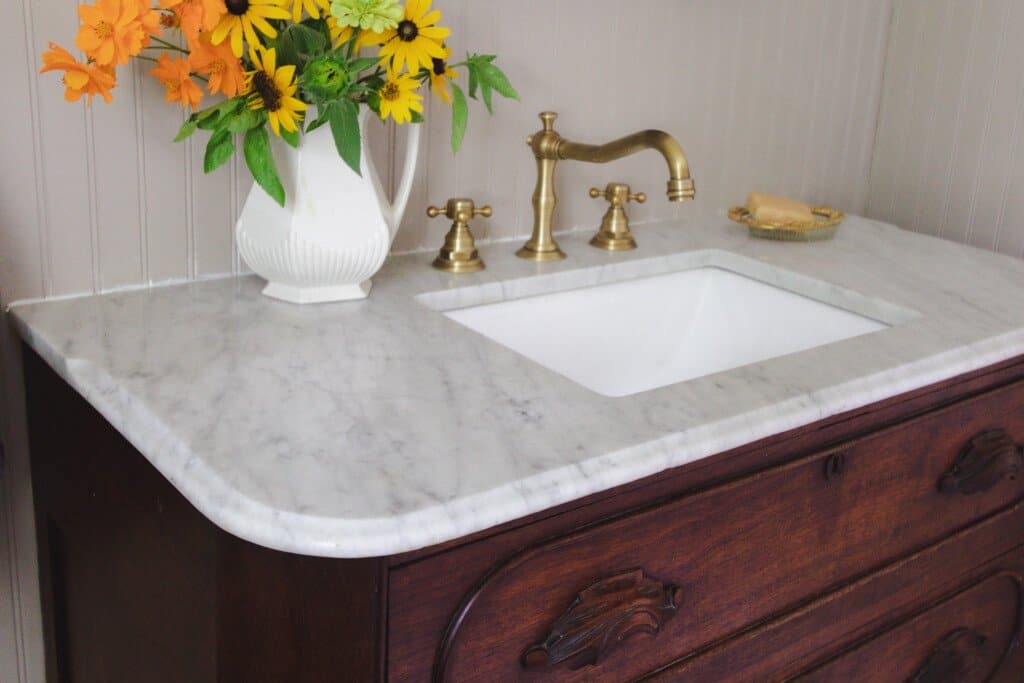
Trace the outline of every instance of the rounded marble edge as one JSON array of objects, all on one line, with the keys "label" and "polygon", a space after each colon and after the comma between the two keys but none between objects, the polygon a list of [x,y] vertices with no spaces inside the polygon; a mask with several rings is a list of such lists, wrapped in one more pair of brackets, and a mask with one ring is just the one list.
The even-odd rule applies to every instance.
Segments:
[{"label": "rounded marble edge", "polygon": [[883,371],[812,394],[803,394],[765,408],[636,445],[446,502],[384,518],[353,519],[312,516],[274,509],[240,493],[208,466],[163,424],[111,378],[85,360],[63,357],[49,343],[19,321],[18,327],[26,341],[164,475],[181,494],[215,525],[239,538],[275,550],[310,556],[353,559],[399,554],[454,540],[510,521],[678,467],[801,426],[1004,361],[1024,353],[1024,329]]}]

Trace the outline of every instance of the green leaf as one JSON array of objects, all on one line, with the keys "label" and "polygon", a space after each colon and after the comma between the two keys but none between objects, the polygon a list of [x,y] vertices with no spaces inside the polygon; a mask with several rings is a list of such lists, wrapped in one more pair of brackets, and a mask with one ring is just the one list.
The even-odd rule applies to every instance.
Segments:
[{"label": "green leaf", "polygon": [[231,117],[227,122],[226,129],[232,133],[241,134],[263,123],[265,115],[262,112],[249,109],[244,109],[243,111]]},{"label": "green leaf", "polygon": [[204,160],[204,173],[210,173],[220,167],[233,155],[236,149],[232,139],[232,135],[227,129],[222,129],[212,135],[207,145]]},{"label": "green leaf", "polygon": [[281,130],[281,136],[292,148],[298,148],[300,141],[300,134],[298,130],[292,132],[287,130],[282,127]]},{"label": "green leaf", "polygon": [[509,81],[505,74],[496,66],[488,61],[480,65],[480,78],[482,82],[490,86],[505,98],[518,100],[520,97],[518,93]]},{"label": "green leaf", "polygon": [[328,122],[328,118],[325,111],[325,113],[321,114],[317,119],[309,121],[304,132],[308,133],[312,132],[320,127],[324,125]]},{"label": "green leaf", "polygon": [[279,177],[270,148],[270,144],[266,126],[259,126],[248,131],[245,136],[244,145],[244,155],[249,169],[257,183],[281,206],[285,206],[285,191]]},{"label": "green leaf", "polygon": [[350,100],[344,99],[331,103],[328,109],[328,115],[332,132],[339,155],[356,174],[361,176],[360,162],[361,156],[361,138],[358,117],[358,106]]},{"label": "green leaf", "polygon": [[492,94],[492,89],[488,83],[484,82],[481,85],[481,95],[489,114],[493,115]]},{"label": "green leaf", "polygon": [[460,86],[452,81],[452,121],[451,144],[453,152],[457,153],[461,147],[463,142],[468,122],[468,106],[466,98]]},{"label": "green leaf", "polygon": [[469,96],[473,99],[477,99],[477,95],[479,84],[479,79],[476,67],[471,63],[467,64],[467,69],[469,76]]},{"label": "green leaf", "polygon": [[209,108],[196,113],[197,123],[197,127],[204,130],[215,130],[220,128],[224,119],[241,111],[245,104],[244,98],[236,97]]},{"label": "green leaf", "polygon": [[196,114],[192,114],[184,123],[174,139],[174,142],[180,142],[191,136],[198,129],[198,119]]},{"label": "green leaf", "polygon": [[381,101],[378,89],[368,92],[366,99],[366,103],[369,108],[373,112],[379,117],[381,117],[381,111],[380,107]]},{"label": "green leaf", "polygon": [[363,71],[374,67],[381,63],[382,59],[378,56],[373,58],[358,58],[350,61],[347,65],[348,70],[353,76]]},{"label": "green leaf", "polygon": [[322,32],[304,24],[293,24],[280,32],[277,41],[277,65],[293,65],[301,67],[311,58],[322,53],[327,45],[327,39]]}]

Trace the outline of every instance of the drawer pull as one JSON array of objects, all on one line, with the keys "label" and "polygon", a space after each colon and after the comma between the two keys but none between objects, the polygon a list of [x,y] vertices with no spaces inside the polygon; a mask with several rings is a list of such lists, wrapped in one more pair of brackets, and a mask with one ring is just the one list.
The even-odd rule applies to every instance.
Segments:
[{"label": "drawer pull", "polygon": [[572,670],[591,665],[598,665],[625,640],[638,633],[658,634],[664,624],[675,615],[683,592],[676,586],[664,584],[645,575],[642,570],[636,569],[598,581],[579,593],[571,606],[552,624],[548,636],[540,643],[533,645],[524,652],[520,660],[523,668],[530,671],[551,670],[565,663]]},{"label": "drawer pull", "polygon": [[1005,430],[997,429],[976,436],[967,445],[956,463],[944,474],[939,483],[939,488],[942,493],[950,495],[960,494],[970,495],[987,491],[1005,479],[1014,480],[1018,477],[1024,463],[1024,455],[1021,447],[1017,445]]},{"label": "drawer pull", "polygon": [[831,481],[842,476],[846,468],[846,455],[843,453],[835,453],[827,457],[825,464],[825,476],[826,480]]},{"label": "drawer pull", "polygon": [[906,683],[950,683],[967,680],[984,661],[984,646],[987,641],[985,636],[963,626],[947,634],[935,647],[920,669],[908,679]]}]

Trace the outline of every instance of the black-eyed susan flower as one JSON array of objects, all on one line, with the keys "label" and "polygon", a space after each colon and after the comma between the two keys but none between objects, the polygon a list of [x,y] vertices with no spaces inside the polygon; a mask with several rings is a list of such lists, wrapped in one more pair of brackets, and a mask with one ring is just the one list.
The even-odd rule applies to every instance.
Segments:
[{"label": "black-eyed susan flower", "polygon": [[423,113],[422,96],[415,92],[421,83],[408,73],[397,75],[392,72],[388,72],[386,81],[379,91],[380,103],[380,113],[382,119],[393,118],[398,125],[411,122],[413,112]]},{"label": "black-eyed susan flower", "polygon": [[404,17],[395,28],[385,32],[382,36],[381,56],[393,58],[392,68],[398,73],[407,65],[410,72],[417,73],[422,69],[430,70],[433,65],[433,59],[445,59],[445,53],[441,43],[451,34],[449,29],[435,25],[442,19],[441,11],[430,11],[431,0],[408,0],[405,9]]},{"label": "black-eyed susan flower", "polygon": [[307,104],[295,97],[297,86],[294,65],[276,66],[276,49],[258,49],[253,58],[256,69],[247,74],[246,92],[250,100],[250,108],[254,110],[266,110],[273,133],[280,135],[280,128],[293,133],[298,131],[297,122],[302,120],[303,116],[302,112],[307,109]]},{"label": "black-eyed susan flower", "polygon": [[256,47],[260,45],[256,30],[271,38],[277,37],[277,31],[266,19],[290,19],[290,13],[280,5],[281,0],[225,0],[226,12],[211,35],[212,43],[216,45],[222,43],[229,35],[232,50],[236,57],[241,57],[243,53],[243,41],[248,41],[250,49],[250,56],[254,56]]},{"label": "black-eyed susan flower", "polygon": [[334,15],[327,15],[326,22],[333,48],[337,48],[351,39],[357,30],[352,27],[340,25]]},{"label": "black-eyed susan flower", "polygon": [[322,13],[327,13],[329,9],[329,5],[328,0],[285,0],[284,7],[291,6],[292,16],[293,22],[298,23],[302,20],[303,9],[314,19],[319,19]]},{"label": "black-eyed susan flower", "polygon": [[439,94],[447,103],[451,104],[451,97],[448,86],[448,82],[458,76],[457,72],[449,66],[447,61],[450,57],[451,52],[450,48],[444,47],[445,56],[441,59],[435,58],[432,61],[432,66],[430,73],[431,88],[432,92]]}]

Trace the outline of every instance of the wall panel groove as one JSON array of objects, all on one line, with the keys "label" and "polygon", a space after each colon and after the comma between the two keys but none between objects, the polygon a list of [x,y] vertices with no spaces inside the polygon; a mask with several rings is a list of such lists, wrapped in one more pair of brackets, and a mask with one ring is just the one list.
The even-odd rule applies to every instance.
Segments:
[{"label": "wall panel groove", "polygon": [[881,109],[871,171],[867,215],[909,228],[1017,256],[1024,256],[1024,174],[1019,159],[1024,141],[1019,128],[1024,109],[1024,45],[1016,36],[1024,21],[1024,4],[1015,0],[978,0],[974,2],[919,0],[897,0],[889,41]]},{"label": "wall panel groove", "polygon": [[[36,75],[36,61],[30,57],[32,53],[34,32],[31,0],[22,0],[22,7],[24,31],[23,35],[28,73],[28,92],[29,118],[31,122],[31,136],[34,156],[33,177],[35,182],[36,208],[35,216],[25,216],[33,222],[37,233],[41,281],[36,296],[46,296],[52,292],[52,267],[49,248],[49,221],[45,205],[46,185],[41,140],[41,122],[39,116],[40,105]],[[32,292],[30,282],[15,283],[0,283],[0,289],[10,296],[14,293]],[[23,217],[13,217],[17,220]]]},{"label": "wall panel groove", "polygon": [[94,120],[92,109],[85,109],[85,121],[87,165],[89,208],[88,214],[89,226],[91,265],[91,286],[94,291],[101,288],[101,250],[99,242],[99,230],[97,180]]}]

